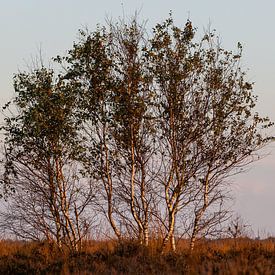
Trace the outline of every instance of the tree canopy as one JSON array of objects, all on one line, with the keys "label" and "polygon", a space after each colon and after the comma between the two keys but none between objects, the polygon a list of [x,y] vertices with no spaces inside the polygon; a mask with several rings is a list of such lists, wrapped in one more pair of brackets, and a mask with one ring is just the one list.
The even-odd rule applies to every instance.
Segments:
[{"label": "tree canopy", "polygon": [[[241,168],[256,160],[259,152],[271,139],[265,130],[273,126],[268,117],[261,117],[255,110],[257,99],[253,91],[253,83],[249,82],[240,64],[243,49],[239,42],[235,52],[223,49],[215,32],[206,32],[201,39],[189,19],[183,28],[176,27],[171,16],[166,20],[156,25],[149,36],[144,25],[135,18],[128,22],[109,23],[106,27],[98,27],[94,32],[80,31],[80,39],[65,56],[58,56],[53,60],[63,68],[60,74],[44,67],[18,74],[14,78],[15,98],[3,108],[16,108],[14,115],[7,115],[3,129],[5,136],[5,157],[3,162],[5,170],[2,179],[4,190],[12,188],[15,192],[6,213],[2,214],[6,221],[7,227],[14,232],[22,232],[21,237],[31,236],[35,227],[36,237],[52,239],[73,249],[80,249],[82,238],[92,230],[91,218],[96,216],[99,222],[105,217],[117,238],[135,238],[145,246],[156,236],[162,239],[161,252],[171,243],[172,250],[176,249],[176,240],[182,236],[189,236],[191,250],[198,237],[216,233],[218,225],[229,218],[225,203],[229,189],[226,178],[241,172]],[[40,219],[39,227],[29,218],[30,214]],[[16,217],[18,222],[13,228],[8,221],[12,217]]]}]

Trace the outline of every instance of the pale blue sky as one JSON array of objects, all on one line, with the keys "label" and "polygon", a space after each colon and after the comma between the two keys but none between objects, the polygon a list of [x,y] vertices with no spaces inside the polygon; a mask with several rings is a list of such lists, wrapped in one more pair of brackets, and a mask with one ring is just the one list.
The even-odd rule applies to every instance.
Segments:
[{"label": "pale blue sky", "polygon": [[[249,68],[248,75],[250,80],[256,82],[255,90],[259,98],[258,110],[261,114],[270,116],[275,122],[275,94],[273,82],[275,75],[275,0],[233,0],[229,1],[223,0],[195,0],[191,1],[179,0],[123,0],[101,0],[97,1],[89,0],[8,0],[0,0],[0,102],[1,106],[12,94],[12,75],[20,69],[26,69],[26,63],[30,63],[32,56],[36,56],[39,48],[42,48],[45,61],[56,55],[65,53],[71,46],[73,41],[77,39],[77,30],[85,26],[93,29],[97,23],[103,24],[107,16],[115,19],[119,16],[131,16],[136,10],[140,10],[140,19],[148,19],[148,28],[166,18],[171,9],[177,24],[183,26],[188,16],[201,31],[211,22],[211,26],[216,29],[222,40],[223,47],[233,51],[239,40],[243,45],[244,49],[243,68]],[[275,204],[275,150],[270,147],[271,155],[259,162],[253,164],[249,172],[235,179],[234,191],[236,195],[235,209],[252,225],[255,232],[270,233],[275,234],[275,220],[274,216]]]}]

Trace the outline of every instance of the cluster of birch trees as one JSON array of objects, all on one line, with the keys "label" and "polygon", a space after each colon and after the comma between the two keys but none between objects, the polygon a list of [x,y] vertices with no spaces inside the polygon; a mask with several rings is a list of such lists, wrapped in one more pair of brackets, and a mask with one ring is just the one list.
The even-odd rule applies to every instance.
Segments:
[{"label": "cluster of birch trees", "polygon": [[121,22],[109,24],[92,32],[80,30],[80,38],[66,55],[55,57],[54,69],[49,69],[44,66],[16,74],[14,78],[15,97],[4,106],[5,121],[2,130],[4,137],[4,157],[2,161],[2,196],[6,199],[5,208],[0,217],[0,228],[21,238],[54,242],[60,247],[66,246],[73,250],[80,250],[85,238],[95,238],[95,227],[118,240],[132,239],[147,247],[156,238],[161,240],[161,252],[168,248],[176,251],[176,242],[182,237],[190,239],[190,246],[192,250],[198,237],[214,234],[228,215],[226,205],[229,189],[229,177],[242,171],[243,167],[258,158],[258,152],[270,139],[263,130],[272,126],[268,118],[261,118],[254,109],[257,98],[253,95],[253,83],[248,82],[240,64],[242,47],[239,43],[235,53],[222,48],[215,33],[209,32],[198,39],[190,21],[182,28],[175,27],[172,16],[155,26],[150,35],[135,17],[130,23]]}]

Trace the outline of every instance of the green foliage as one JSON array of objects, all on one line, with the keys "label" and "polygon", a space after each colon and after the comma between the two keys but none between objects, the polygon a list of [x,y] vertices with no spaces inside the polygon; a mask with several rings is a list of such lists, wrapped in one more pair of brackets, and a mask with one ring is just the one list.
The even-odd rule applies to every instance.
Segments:
[{"label": "green foliage", "polygon": [[14,77],[15,99],[3,108],[17,108],[13,116],[7,116],[5,119],[5,125],[1,128],[4,132],[5,138],[6,159],[7,157],[5,179],[8,180],[8,176],[10,172],[15,171],[12,167],[14,162],[20,163],[21,162],[27,163],[35,169],[40,169],[45,168],[46,160],[51,159],[56,159],[60,157],[74,159],[79,158],[81,152],[80,141],[78,136],[79,126],[79,119],[76,115],[76,97],[71,90],[71,85],[59,80],[54,80],[54,72],[45,68],[37,69],[30,73],[19,73]]}]

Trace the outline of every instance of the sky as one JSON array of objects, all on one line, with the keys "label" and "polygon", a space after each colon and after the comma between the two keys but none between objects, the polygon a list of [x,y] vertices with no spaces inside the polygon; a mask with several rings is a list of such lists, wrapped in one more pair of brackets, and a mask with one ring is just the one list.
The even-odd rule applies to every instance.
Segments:
[{"label": "sky", "polygon": [[[273,82],[275,75],[275,37],[274,33],[275,19],[275,0],[269,0],[195,0],[191,1],[181,0],[96,0],[23,0],[0,0],[0,105],[2,105],[13,95],[12,76],[20,70],[25,70],[35,57],[41,52],[46,65],[55,56],[65,54],[67,50],[71,48],[73,41],[77,41],[79,29],[87,27],[92,31],[97,24],[104,24],[107,18],[130,17],[138,10],[140,20],[147,20],[148,29],[168,17],[169,11],[172,11],[175,22],[178,26],[184,26],[188,17],[201,32],[210,25],[215,28],[221,39],[222,46],[229,50],[235,50],[237,43],[241,42],[244,48],[242,63],[243,69],[247,70],[248,80],[255,82],[254,89],[259,98],[256,109],[263,116],[268,116],[275,122],[275,94]],[[264,152],[268,155],[261,160],[251,165],[246,173],[238,176],[233,179],[232,191],[235,197],[233,209],[251,226],[256,235],[260,234],[263,238],[275,234],[275,145],[271,144]]]}]

